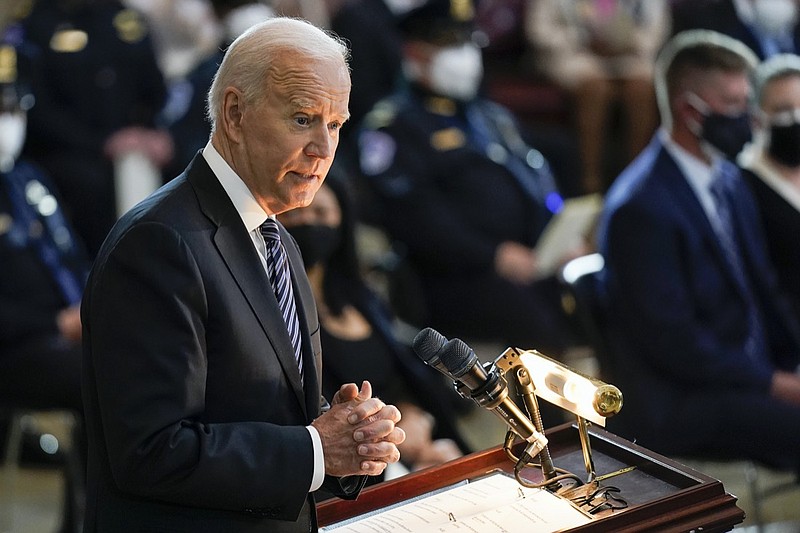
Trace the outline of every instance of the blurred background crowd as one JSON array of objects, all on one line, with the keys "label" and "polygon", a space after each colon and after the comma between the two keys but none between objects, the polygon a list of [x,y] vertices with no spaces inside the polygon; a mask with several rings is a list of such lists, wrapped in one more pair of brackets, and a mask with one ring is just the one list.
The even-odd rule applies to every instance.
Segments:
[{"label": "blurred background crowd", "polygon": [[[603,377],[632,392],[630,413],[610,429],[667,455],[748,458],[795,472],[800,471],[800,248],[795,237],[800,215],[800,2],[793,0],[127,0],[4,0],[0,6],[0,409],[4,443],[15,409],[68,409],[76,414],[74,448],[82,449],[79,299],[91,262],[116,218],[153,190],[180,174],[209,139],[205,97],[226,45],[254,23],[276,15],[300,16],[345,38],[351,48],[351,118],[342,130],[335,164],[314,205],[281,219],[300,244],[317,299],[324,340],[325,388],[368,371],[378,392],[408,411],[404,469],[414,470],[473,451],[453,421],[470,407],[408,350],[415,331],[427,326],[480,345],[536,349],[561,360],[588,349]],[[599,200],[597,218],[548,265],[537,246],[551,221],[573,200],[590,195]],[[589,321],[562,268],[586,257],[601,258]],[[695,187],[704,174],[732,176],[737,222],[724,218],[723,204]],[[65,479],[64,532],[80,523],[80,452]],[[738,228],[736,259],[710,258],[727,225]],[[696,414],[674,439],[679,404]],[[731,446],[735,430],[750,433],[753,445]],[[758,404],[760,409],[741,427],[740,411]],[[559,413],[546,413],[546,425],[562,421]],[[426,383],[426,395],[412,394],[415,383]],[[678,34],[697,38],[681,44]]]}]

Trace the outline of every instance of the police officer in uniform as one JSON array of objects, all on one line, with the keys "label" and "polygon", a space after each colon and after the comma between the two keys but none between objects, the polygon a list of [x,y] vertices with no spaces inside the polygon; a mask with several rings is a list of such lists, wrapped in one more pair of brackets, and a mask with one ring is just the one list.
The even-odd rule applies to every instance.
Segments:
[{"label": "police officer in uniform", "polygon": [[31,83],[37,104],[30,113],[26,154],[46,169],[63,195],[66,211],[92,256],[116,219],[113,160],[127,150],[140,149],[146,153],[154,165],[162,168],[172,156],[171,140],[168,134],[156,128],[157,116],[166,102],[166,87],[157,63],[146,21],[142,15],[114,0],[38,0],[33,3],[30,14],[22,21],[26,50],[32,50],[29,59]]},{"label": "police officer in uniform", "polygon": [[399,23],[403,39],[403,69],[408,84],[377,104],[365,119],[357,137],[364,217],[386,229],[391,238],[407,247],[409,259],[421,282],[426,314],[417,319],[445,333],[478,340],[492,340],[559,354],[571,343],[572,329],[560,309],[555,279],[538,280],[534,245],[551,216],[563,205],[548,163],[539,151],[527,145],[512,115],[504,108],[477,95],[483,72],[480,48],[474,41],[474,8],[470,0],[430,0],[404,16]]},{"label": "police officer in uniform", "polygon": [[75,531],[81,516],[84,473],[80,458],[84,453],[80,383],[81,351],[81,327],[79,305],[89,265],[83,250],[61,211],[55,189],[45,173],[40,168],[18,157],[25,140],[27,111],[32,103],[32,95],[21,90],[16,78],[16,53],[12,46],[3,44],[0,48],[0,266],[0,405],[36,409],[60,408],[72,410],[78,419],[73,445],[81,453],[68,455],[79,463],[68,462],[63,523],[64,531]]}]

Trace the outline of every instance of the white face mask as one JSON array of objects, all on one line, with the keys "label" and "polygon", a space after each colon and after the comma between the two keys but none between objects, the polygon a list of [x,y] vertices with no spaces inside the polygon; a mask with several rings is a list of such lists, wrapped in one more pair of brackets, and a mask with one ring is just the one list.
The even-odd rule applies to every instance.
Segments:
[{"label": "white face mask", "polygon": [[444,96],[459,100],[466,101],[472,100],[477,95],[483,74],[482,56],[479,48],[470,42],[463,45],[445,48],[435,53],[431,60],[428,71],[432,90]]},{"label": "white face mask", "polygon": [[7,171],[11,169],[19,156],[23,146],[26,134],[26,117],[24,113],[7,113],[0,113],[0,171]]},{"label": "white face mask", "polygon": [[398,16],[402,15],[408,12],[424,3],[424,0],[383,0],[393,15]]},{"label": "white face mask", "polygon": [[224,22],[227,39],[233,40],[238,37],[253,25],[262,22],[275,16],[275,11],[270,7],[266,5],[258,3],[252,3],[237,8],[228,13]]},{"label": "white face mask", "polygon": [[794,26],[797,19],[797,5],[795,0],[754,0],[753,7],[754,24],[770,35],[777,36],[783,35],[789,32]]}]

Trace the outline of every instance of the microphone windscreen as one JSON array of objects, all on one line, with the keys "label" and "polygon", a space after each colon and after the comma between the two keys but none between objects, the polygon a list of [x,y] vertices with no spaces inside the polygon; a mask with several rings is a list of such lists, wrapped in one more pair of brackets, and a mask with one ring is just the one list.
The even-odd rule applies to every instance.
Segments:
[{"label": "microphone windscreen", "polygon": [[451,375],[457,378],[463,375],[477,363],[477,356],[473,350],[464,342],[460,339],[455,338],[446,343],[440,355],[440,360]]},{"label": "microphone windscreen", "polygon": [[415,353],[422,359],[428,363],[438,362],[440,354],[440,350],[445,346],[447,339],[437,331],[431,328],[425,328],[416,335],[412,342],[412,347]]}]

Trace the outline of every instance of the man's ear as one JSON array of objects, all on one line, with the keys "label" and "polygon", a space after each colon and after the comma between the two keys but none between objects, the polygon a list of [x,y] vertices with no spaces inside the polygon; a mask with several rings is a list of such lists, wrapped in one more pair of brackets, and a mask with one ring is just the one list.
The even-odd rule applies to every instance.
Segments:
[{"label": "man's ear", "polygon": [[685,124],[691,123],[703,125],[704,119],[704,115],[691,104],[685,94],[674,97],[672,108],[673,118],[673,123],[678,122]]},{"label": "man's ear", "polygon": [[244,109],[244,101],[242,93],[237,89],[233,87],[228,87],[223,94],[222,103],[222,127],[227,137],[234,142],[240,142],[242,135],[242,124]]}]

